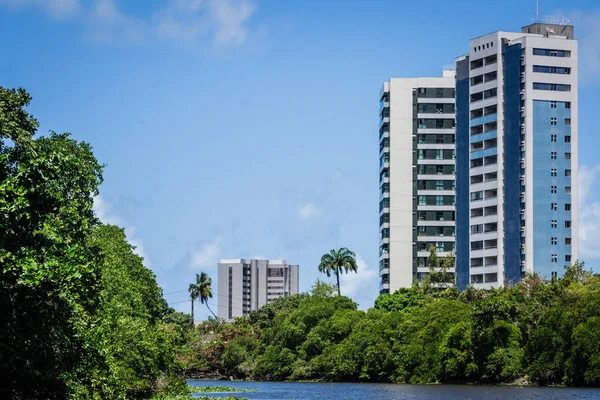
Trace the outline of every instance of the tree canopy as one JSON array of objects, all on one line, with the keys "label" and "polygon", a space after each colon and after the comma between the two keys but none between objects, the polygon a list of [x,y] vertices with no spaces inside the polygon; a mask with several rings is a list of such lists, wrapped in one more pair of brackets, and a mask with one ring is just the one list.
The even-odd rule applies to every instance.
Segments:
[{"label": "tree canopy", "polygon": [[118,399],[126,397],[149,397],[161,380],[166,387],[175,370],[169,325],[161,320],[173,312],[167,308],[154,276],[134,253],[120,228],[102,225],[94,215],[93,202],[102,181],[103,165],[97,161],[89,144],[75,140],[68,134],[51,133],[46,137],[35,137],[38,123],[25,109],[32,99],[26,91],[0,88],[0,361],[0,398],[55,399],[73,398]]}]

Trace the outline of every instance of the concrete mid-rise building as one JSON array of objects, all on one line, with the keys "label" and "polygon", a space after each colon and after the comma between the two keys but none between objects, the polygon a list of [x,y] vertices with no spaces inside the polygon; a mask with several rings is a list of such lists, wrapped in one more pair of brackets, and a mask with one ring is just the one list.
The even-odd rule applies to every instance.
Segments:
[{"label": "concrete mid-rise building", "polygon": [[535,272],[548,279],[562,275],[564,265],[578,260],[578,48],[573,26],[557,24],[535,23],[523,28],[521,32],[495,32],[470,40],[468,54],[458,58],[456,63],[457,179],[457,285],[463,290],[469,283],[480,289],[515,284],[527,273]]},{"label": "concrete mid-rise building", "polygon": [[428,272],[427,261],[430,246],[436,247],[439,256],[451,255],[455,247],[455,71],[445,69],[441,78],[393,78],[384,84],[380,93],[379,154],[380,159],[379,178],[380,197],[379,202],[380,229],[379,259],[380,293],[392,293],[399,288],[412,287],[414,280],[422,280]]},{"label": "concrete mid-rise building", "polygon": [[245,315],[267,304],[278,297],[283,297],[298,293],[299,287],[299,276],[298,265],[288,265],[285,260],[231,259],[221,259],[218,266],[218,317],[230,321],[234,318]]}]

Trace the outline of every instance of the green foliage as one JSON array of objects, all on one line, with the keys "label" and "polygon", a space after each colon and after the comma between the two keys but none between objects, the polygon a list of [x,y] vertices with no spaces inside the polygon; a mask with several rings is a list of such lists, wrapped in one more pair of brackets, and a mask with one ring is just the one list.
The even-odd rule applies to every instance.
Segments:
[{"label": "green foliage", "polygon": [[218,320],[217,316],[211,310],[208,303],[208,299],[213,297],[211,284],[213,283],[211,279],[206,273],[202,272],[200,274],[196,274],[196,281],[190,284],[188,290],[191,299],[192,321],[194,316],[194,301],[199,300],[201,304],[206,304],[207,307],[216,320]]},{"label": "green foliage", "polygon": [[67,134],[51,134],[47,137],[33,138],[39,123],[24,109],[32,99],[25,91],[0,88],[0,341],[0,398],[55,399],[121,399],[127,397],[146,397],[159,390],[176,392],[181,390],[181,380],[174,377],[171,330],[161,320],[167,313],[164,299],[151,271],[143,267],[141,259],[134,255],[121,229],[100,225],[93,212],[93,199],[102,181],[102,166],[93,155],[91,146],[73,139]]},{"label": "green foliage", "polygon": [[311,288],[310,293],[313,296],[320,296],[329,297],[333,296],[336,292],[336,286],[320,280],[317,280]]},{"label": "green foliage", "polygon": [[272,380],[307,380],[430,383],[502,383],[525,377],[538,384],[600,385],[600,340],[596,334],[600,329],[600,277],[584,270],[580,264],[568,268],[564,279],[544,281],[534,274],[513,287],[489,290],[468,289],[460,293],[453,287],[421,285],[379,296],[373,309],[360,312],[351,300],[342,296],[331,296],[331,290],[322,290],[324,286],[317,284],[310,295],[300,295],[280,299],[222,329],[202,342],[200,357],[208,371],[214,370],[241,378]]},{"label": "green foliage", "polygon": [[96,222],[92,209],[93,196],[102,180],[102,167],[95,159],[89,145],[70,139],[68,134],[32,139],[38,124],[23,108],[29,104],[30,96],[23,90],[7,90],[0,87],[0,311],[0,343],[8,344],[0,347],[0,397],[49,398],[63,398],[73,393],[74,388],[87,388],[95,386],[103,368],[101,357],[85,342],[85,333],[94,320],[93,316],[98,306],[97,297],[99,292],[97,254],[86,246],[86,239]]},{"label": "green foliage", "polygon": [[424,293],[416,287],[409,288],[402,288],[391,294],[383,294],[378,297],[375,302],[375,308],[382,309],[389,311],[400,311],[405,309],[414,307],[420,304],[420,302],[424,301],[425,297]]},{"label": "green foliage", "polygon": [[162,393],[152,397],[151,400],[248,400],[247,398],[230,396],[225,397],[221,396],[206,396],[196,397],[190,394],[178,394]]},{"label": "green foliage", "polygon": [[435,245],[429,248],[430,255],[427,260],[427,265],[429,269],[426,277],[421,284],[422,288],[425,292],[438,291],[455,287],[455,274],[449,270],[455,267],[455,257],[453,253],[449,253],[446,257],[438,257]]},{"label": "green foliage", "polygon": [[341,295],[340,286],[340,274],[352,272],[357,272],[358,269],[355,257],[356,257],[355,253],[344,247],[337,250],[332,249],[329,253],[323,255],[320,262],[318,269],[320,272],[324,273],[329,277],[333,274],[336,278],[338,295]]},{"label": "green foliage", "polygon": [[169,371],[174,362],[171,338],[162,321],[164,303],[161,290],[157,285],[154,274],[142,265],[142,259],[133,253],[133,247],[127,242],[123,230],[115,226],[101,225],[94,231],[89,240],[91,248],[97,248],[102,259],[101,278],[102,290],[100,294],[101,304],[97,314],[97,325],[93,335],[98,351],[106,355],[106,360],[109,365],[113,388],[117,387],[129,397],[139,397],[148,396],[152,393],[155,382],[165,371]]},{"label": "green foliage", "polygon": [[258,392],[258,389],[250,389],[238,388],[227,386],[188,386],[190,393],[212,393],[235,392]]}]

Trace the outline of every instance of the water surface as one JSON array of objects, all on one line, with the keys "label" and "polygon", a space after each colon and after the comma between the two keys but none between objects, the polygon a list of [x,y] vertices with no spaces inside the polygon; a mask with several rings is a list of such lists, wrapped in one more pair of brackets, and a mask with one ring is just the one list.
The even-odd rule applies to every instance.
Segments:
[{"label": "water surface", "polygon": [[346,400],[463,400],[594,400],[600,399],[600,389],[560,388],[521,387],[505,386],[476,386],[454,385],[413,385],[350,383],[299,383],[277,382],[238,382],[216,381],[197,381],[191,380],[189,385],[198,386],[227,386],[248,389],[258,389],[258,392],[236,393],[216,393],[210,395],[217,397],[226,397],[231,394],[236,397],[243,397],[253,400],[321,400],[325,399]]}]

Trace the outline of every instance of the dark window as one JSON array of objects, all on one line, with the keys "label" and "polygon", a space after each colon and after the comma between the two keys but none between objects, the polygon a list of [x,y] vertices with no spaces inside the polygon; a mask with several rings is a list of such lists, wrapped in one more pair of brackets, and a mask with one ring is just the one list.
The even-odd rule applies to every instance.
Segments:
[{"label": "dark window", "polygon": [[570,57],[570,51],[561,50],[549,49],[538,48],[534,48],[533,51],[533,55],[543,56],[560,57]]},{"label": "dark window", "polygon": [[571,91],[571,85],[562,84],[558,84],[544,83],[534,82],[533,85],[533,89],[536,90],[557,91]]},{"label": "dark window", "polygon": [[533,68],[533,72],[545,73],[560,74],[569,74],[571,73],[571,69],[567,67],[542,66],[538,65],[534,65]]}]

